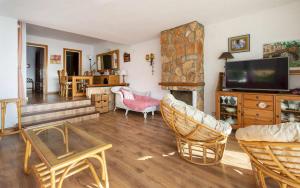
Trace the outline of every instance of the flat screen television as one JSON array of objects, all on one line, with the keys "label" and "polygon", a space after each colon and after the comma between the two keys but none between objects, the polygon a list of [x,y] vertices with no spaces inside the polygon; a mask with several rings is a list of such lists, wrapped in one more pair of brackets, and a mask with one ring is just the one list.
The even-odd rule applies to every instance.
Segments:
[{"label": "flat screen television", "polygon": [[289,79],[289,75],[288,58],[282,58],[261,59],[253,60],[239,61],[231,62],[227,62],[225,66],[226,87],[227,89],[244,90],[265,90],[286,91],[290,88],[288,87]]}]

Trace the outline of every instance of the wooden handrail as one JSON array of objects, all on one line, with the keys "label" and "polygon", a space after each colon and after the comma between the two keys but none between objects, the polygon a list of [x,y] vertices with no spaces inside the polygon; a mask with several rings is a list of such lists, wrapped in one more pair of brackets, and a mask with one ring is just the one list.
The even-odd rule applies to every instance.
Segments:
[{"label": "wooden handrail", "polygon": [[206,84],[203,82],[192,83],[188,82],[160,82],[159,85],[164,86],[187,86],[194,87],[203,86]]}]

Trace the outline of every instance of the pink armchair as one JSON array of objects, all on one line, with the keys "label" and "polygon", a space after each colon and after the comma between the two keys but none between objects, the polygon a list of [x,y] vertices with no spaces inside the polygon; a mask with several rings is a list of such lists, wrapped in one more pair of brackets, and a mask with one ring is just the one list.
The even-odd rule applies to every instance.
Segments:
[{"label": "pink armchair", "polygon": [[[115,97],[115,111],[117,108],[126,109],[125,116],[127,116],[129,111],[142,112],[144,115],[145,120],[147,117],[147,115],[150,111],[154,117],[154,113],[157,109],[159,105],[159,100],[154,99],[150,97],[150,92],[141,92],[135,91],[128,87],[122,87],[118,86],[112,88],[111,91],[116,94]],[[131,92],[134,96],[134,100],[132,100],[124,99],[123,94],[120,89],[124,89]]]}]

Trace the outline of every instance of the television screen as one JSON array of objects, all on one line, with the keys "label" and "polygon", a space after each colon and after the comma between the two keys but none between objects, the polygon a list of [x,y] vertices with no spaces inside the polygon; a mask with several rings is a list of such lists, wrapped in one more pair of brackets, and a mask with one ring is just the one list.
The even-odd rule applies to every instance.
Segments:
[{"label": "television screen", "polygon": [[227,62],[225,70],[226,80],[226,88],[231,89],[257,90],[288,90],[288,74],[289,70],[288,65],[288,58],[274,58],[272,59],[263,59],[242,61],[232,62]]}]

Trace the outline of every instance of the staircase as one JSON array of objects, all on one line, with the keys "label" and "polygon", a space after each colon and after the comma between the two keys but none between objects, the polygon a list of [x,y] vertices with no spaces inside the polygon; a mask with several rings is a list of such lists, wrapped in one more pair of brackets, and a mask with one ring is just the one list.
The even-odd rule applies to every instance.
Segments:
[{"label": "staircase", "polygon": [[77,122],[97,118],[99,117],[99,112],[96,111],[94,105],[91,105],[91,101],[88,99],[80,99],[80,100],[60,102],[56,103],[49,103],[41,104],[27,105],[22,107],[22,127],[26,128],[27,127],[37,125],[47,125],[55,123],[58,123],[66,121],[73,122]]}]

